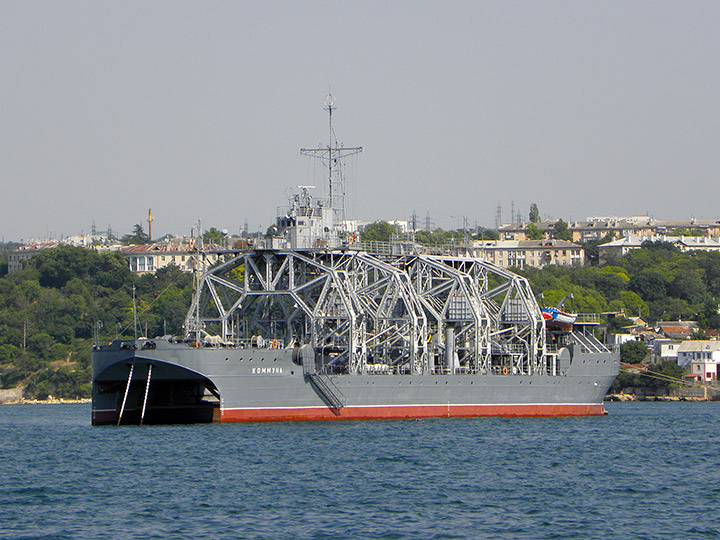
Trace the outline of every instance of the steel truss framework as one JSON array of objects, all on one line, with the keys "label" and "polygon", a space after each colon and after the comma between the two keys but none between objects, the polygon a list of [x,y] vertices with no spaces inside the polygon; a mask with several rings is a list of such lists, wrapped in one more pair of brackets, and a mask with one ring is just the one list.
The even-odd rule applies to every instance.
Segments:
[{"label": "steel truss framework", "polygon": [[228,346],[269,344],[282,347],[312,344],[326,372],[369,373],[486,373],[494,370],[506,373],[529,374],[546,372],[544,319],[525,279],[480,259],[421,255],[409,256],[377,256],[353,250],[317,251],[256,250],[247,252],[204,273],[186,320],[188,335],[202,336],[203,341]]}]

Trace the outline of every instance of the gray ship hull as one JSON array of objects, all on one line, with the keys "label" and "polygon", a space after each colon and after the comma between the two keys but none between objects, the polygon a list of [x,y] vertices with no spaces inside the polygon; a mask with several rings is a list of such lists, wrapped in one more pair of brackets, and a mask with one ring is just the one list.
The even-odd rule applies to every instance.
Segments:
[{"label": "gray ship hull", "polygon": [[311,349],[193,347],[188,344],[158,340],[112,342],[93,351],[93,424],[142,423],[184,423],[189,422],[372,419],[490,416],[560,416],[604,414],[603,398],[619,370],[618,354],[610,352],[590,352],[578,345],[567,347],[568,362],[553,374],[523,375],[500,371],[494,373],[416,374],[365,373],[359,374],[315,374],[307,362],[314,362]]}]

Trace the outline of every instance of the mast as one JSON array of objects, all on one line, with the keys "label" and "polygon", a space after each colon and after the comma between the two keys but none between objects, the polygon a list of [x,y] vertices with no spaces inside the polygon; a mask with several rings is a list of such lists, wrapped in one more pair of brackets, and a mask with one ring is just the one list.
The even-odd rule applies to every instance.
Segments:
[{"label": "mast", "polygon": [[201,258],[204,253],[203,237],[200,218],[198,218],[197,229],[197,240],[196,247],[197,259],[194,266],[196,295],[196,301],[195,310],[196,308],[195,319],[196,324],[195,333],[195,346],[199,348],[200,342],[200,333],[201,329],[200,314],[200,299],[202,284],[202,273],[204,273],[204,266],[201,270]]},{"label": "mast", "polygon": [[329,143],[327,147],[309,148],[300,148],[300,154],[317,158],[326,162],[328,169],[329,203],[333,211],[333,217],[336,224],[344,219],[344,193],[341,160],[345,158],[362,152],[363,147],[346,147],[338,145],[333,126],[333,112],[337,109],[334,105],[335,99],[332,94],[328,94],[325,99],[325,109],[329,116]]},{"label": "mast", "polygon": [[133,312],[134,334],[134,339],[137,340],[137,317],[136,294],[136,289],[134,285],[133,284],[132,290]]}]

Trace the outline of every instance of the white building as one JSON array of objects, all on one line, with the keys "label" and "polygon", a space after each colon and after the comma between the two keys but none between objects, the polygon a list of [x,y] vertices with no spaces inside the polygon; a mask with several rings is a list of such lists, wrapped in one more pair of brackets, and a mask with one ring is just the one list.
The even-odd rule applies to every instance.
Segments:
[{"label": "white building", "polygon": [[652,357],[652,361],[655,363],[660,363],[666,361],[671,361],[678,362],[678,351],[682,341],[663,338],[658,338],[653,340]]},{"label": "white building", "polygon": [[[186,272],[193,272],[199,253],[189,244],[161,243],[146,245],[135,245],[121,248],[121,252],[128,259],[131,272],[140,274],[152,273],[161,268],[173,264]],[[212,265],[219,261],[221,256],[218,252],[221,247],[214,245],[205,246],[204,261],[206,265]]]},{"label": "white building", "polygon": [[636,341],[638,338],[638,336],[633,334],[623,334],[617,333],[619,334],[608,334],[608,340],[609,344],[615,346],[619,346],[629,342]]},{"label": "white building", "polygon": [[45,249],[50,249],[58,246],[59,242],[55,240],[49,239],[47,240],[38,240],[30,241],[24,245],[17,248],[8,254],[8,273],[10,273],[22,270],[23,266],[23,261],[30,259]]},{"label": "white building", "polygon": [[689,340],[681,343],[678,349],[678,366],[690,366],[691,373],[697,380],[708,382],[718,380],[718,363],[720,363],[720,341],[704,340]]},{"label": "white building", "polygon": [[645,236],[626,236],[598,246],[599,256],[601,260],[606,260],[611,256],[621,257],[633,250],[641,248],[644,242],[667,242],[672,244],[678,248],[682,252],[702,250],[703,251],[716,251],[720,250],[720,240],[716,238],[706,237],[677,236],[655,235],[649,235]]}]

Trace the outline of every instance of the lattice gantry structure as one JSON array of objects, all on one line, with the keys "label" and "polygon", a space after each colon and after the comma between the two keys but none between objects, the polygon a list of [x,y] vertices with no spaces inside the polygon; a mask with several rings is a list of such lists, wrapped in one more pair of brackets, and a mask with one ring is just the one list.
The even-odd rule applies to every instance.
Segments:
[{"label": "lattice gantry structure", "polygon": [[294,347],[309,343],[314,348],[325,373],[492,373],[534,374],[545,372],[545,337],[543,317],[525,279],[480,259],[421,255],[381,256],[353,250],[255,250],[246,252],[227,262],[203,273],[185,322],[188,338],[209,346],[263,346]]},{"label": "lattice gantry structure", "polygon": [[506,370],[516,374],[545,373],[545,330],[543,316],[526,280],[502,268],[477,258],[466,257],[421,256],[396,258],[397,263],[409,276],[430,320],[430,332],[436,336],[434,357],[443,357],[446,371],[455,372],[459,371],[482,372]]}]

